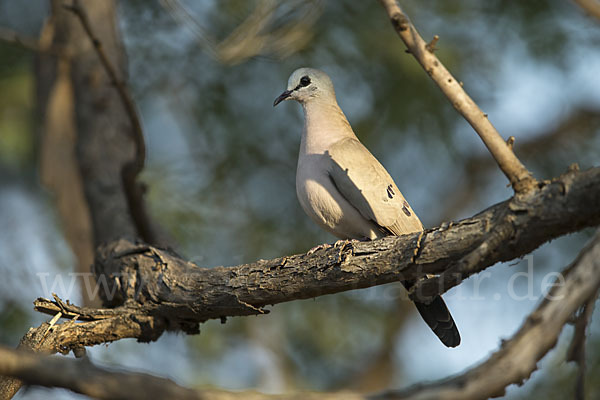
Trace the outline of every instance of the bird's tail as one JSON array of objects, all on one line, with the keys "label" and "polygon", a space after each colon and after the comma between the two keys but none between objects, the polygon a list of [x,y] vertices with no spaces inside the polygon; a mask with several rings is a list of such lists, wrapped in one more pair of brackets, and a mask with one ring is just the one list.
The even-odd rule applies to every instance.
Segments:
[{"label": "bird's tail", "polygon": [[[441,296],[437,296],[428,304],[414,301],[414,303],[419,313],[423,319],[445,346],[450,347],[455,347],[459,345],[461,340],[457,327],[444,301]],[[415,281],[402,281],[403,286],[408,290],[414,285]]]},{"label": "bird's tail", "polygon": [[431,329],[438,337],[445,346],[450,347],[455,347],[459,345],[461,340],[457,327],[444,301],[441,296],[436,296],[431,303],[427,304],[419,302],[415,302],[415,306],[423,319]]}]

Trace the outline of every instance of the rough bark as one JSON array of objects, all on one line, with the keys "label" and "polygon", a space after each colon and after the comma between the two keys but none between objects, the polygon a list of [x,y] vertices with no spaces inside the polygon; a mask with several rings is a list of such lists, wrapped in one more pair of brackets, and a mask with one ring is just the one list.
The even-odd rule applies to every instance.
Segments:
[{"label": "rough bark", "polygon": [[[418,385],[403,391],[388,391],[375,395],[364,395],[350,392],[330,393],[299,393],[273,396],[252,392],[234,393],[214,390],[194,391],[180,387],[168,380],[143,374],[110,372],[96,367],[89,362],[54,358],[45,358],[12,350],[0,348],[0,374],[17,377],[33,384],[63,387],[101,399],[118,398],[147,398],[258,399],[280,398],[285,399],[369,399],[376,400],[399,399],[430,399],[457,400],[484,399],[503,395],[507,386],[514,383],[520,384],[536,370],[538,361],[555,345],[564,325],[572,319],[572,315],[583,305],[594,301],[600,287],[600,230],[571,264],[562,273],[562,282],[558,280],[539,305],[510,340],[504,342],[499,350],[483,363],[455,377],[423,385]],[[59,307],[68,315],[70,306],[58,302]],[[84,320],[92,317],[81,309]],[[113,311],[107,310],[105,317],[109,319]]]},{"label": "rough bark", "polygon": [[[179,330],[189,333],[198,333],[200,323],[208,319],[267,313],[266,305],[307,298],[407,279],[418,279],[427,274],[453,269],[461,273],[456,282],[499,261],[505,261],[527,254],[546,241],[567,233],[600,224],[600,167],[583,172],[571,171],[551,183],[547,183],[536,193],[526,198],[514,198],[498,204],[469,219],[428,230],[423,235],[417,234],[386,238],[371,242],[350,242],[313,253],[260,261],[233,267],[202,268],[168,252],[147,245],[121,240],[102,247],[98,253],[96,267],[102,287],[100,293],[113,309],[82,308],[63,302],[57,298],[53,301],[38,298],[35,304],[37,310],[53,315],[60,313],[64,318],[77,319],[78,323],[59,324],[52,327],[53,334],[45,337],[45,348],[52,352],[67,352],[78,348],[125,338],[136,338],[141,341],[153,341],[166,330]],[[473,269],[461,270],[461,260],[470,255],[495,232],[506,230],[512,233]]]}]

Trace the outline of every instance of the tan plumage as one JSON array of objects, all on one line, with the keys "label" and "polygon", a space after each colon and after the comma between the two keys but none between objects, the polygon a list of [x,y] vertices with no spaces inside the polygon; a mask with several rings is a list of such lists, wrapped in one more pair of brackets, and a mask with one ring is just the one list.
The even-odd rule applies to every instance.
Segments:
[{"label": "tan plumage", "polygon": [[355,138],[346,138],[334,143],[326,153],[331,157],[331,166],[330,175],[336,187],[348,202],[358,209],[363,217],[374,222],[385,230],[383,237],[392,234],[399,235],[423,230],[422,223],[409,205],[389,174],[373,155]]}]

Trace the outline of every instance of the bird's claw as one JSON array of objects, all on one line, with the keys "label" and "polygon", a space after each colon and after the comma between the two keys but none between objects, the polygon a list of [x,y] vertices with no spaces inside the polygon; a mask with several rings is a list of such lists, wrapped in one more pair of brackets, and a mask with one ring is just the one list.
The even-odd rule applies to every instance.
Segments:
[{"label": "bird's claw", "polygon": [[360,242],[356,239],[340,239],[334,243],[333,247],[338,248],[338,247],[345,248],[345,246],[350,244],[351,245],[356,242]]},{"label": "bird's claw", "polygon": [[307,255],[310,255],[320,250],[322,250],[327,249],[332,247],[332,245],[325,243],[326,244],[321,244],[310,249],[307,253]]}]

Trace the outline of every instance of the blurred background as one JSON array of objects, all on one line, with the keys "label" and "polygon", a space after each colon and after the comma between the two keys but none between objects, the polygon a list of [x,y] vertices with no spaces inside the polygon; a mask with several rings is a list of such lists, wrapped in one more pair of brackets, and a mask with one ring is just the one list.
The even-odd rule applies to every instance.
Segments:
[{"label": "blurred background", "polygon": [[[201,266],[233,265],[302,252],[321,243],[335,241],[305,217],[295,197],[295,169],[302,125],[301,106],[288,101],[273,109],[272,102],[285,88],[289,74],[299,66],[322,68],[333,78],[339,103],[360,139],[386,167],[427,228],[469,216],[511,196],[511,189],[476,135],[404,48],[377,1],[259,0],[195,1],[191,0],[119,1],[117,21],[128,58],[129,84],[142,120],[148,153],[142,177],[148,188],[146,197],[151,216],[171,236],[179,252]],[[541,298],[553,276],[573,259],[592,233],[588,230],[553,241],[521,260],[488,269],[444,295],[463,336],[458,349],[446,349],[420,319],[397,284],[277,305],[269,315],[206,322],[200,335],[164,334],[157,343],[140,344],[128,339],[89,350],[93,362],[166,376],[186,386],[210,385],[227,389],[253,388],[274,393],[291,390],[378,390],[453,375],[483,360],[517,329]],[[404,1],[400,3],[425,39],[440,35],[437,54],[489,117],[504,137],[516,136],[515,153],[540,180],[555,177],[577,162],[582,169],[600,165],[600,23],[569,0],[513,2],[464,0],[458,2]],[[50,8],[46,0],[0,1],[0,276],[0,343],[15,346],[28,328],[48,318],[32,311],[32,300],[53,293],[77,303],[83,298],[74,276],[76,260],[65,234],[52,192],[40,180],[40,116],[36,104],[36,54],[27,43],[36,42]],[[556,348],[541,361],[541,368],[521,387],[509,386],[507,399],[547,398],[560,399],[573,396],[577,366],[563,362],[573,329],[567,325]],[[600,315],[597,310],[592,317],[587,353],[588,398],[600,398],[600,349]],[[63,390],[31,389],[19,393],[18,398],[81,398]]]}]

